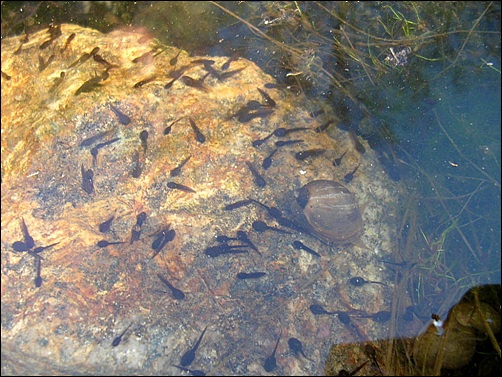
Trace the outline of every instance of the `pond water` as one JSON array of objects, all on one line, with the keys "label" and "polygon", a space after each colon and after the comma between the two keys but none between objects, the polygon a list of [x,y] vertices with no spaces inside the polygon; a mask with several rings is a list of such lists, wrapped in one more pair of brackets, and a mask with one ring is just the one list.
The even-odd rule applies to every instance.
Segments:
[{"label": "pond water", "polygon": [[[393,249],[375,253],[389,282],[393,281],[392,311],[414,315],[414,327],[397,323],[388,331],[395,336],[413,337],[429,326],[433,313],[445,320],[451,308],[472,288],[487,285],[500,286],[501,237],[500,168],[501,112],[500,3],[461,2],[442,5],[437,3],[349,2],[175,2],[94,2],[9,4],[2,2],[2,38],[46,28],[51,21],[88,26],[104,32],[123,29],[151,35],[165,45],[177,47],[195,56],[238,56],[254,62],[277,81],[278,88],[303,103],[314,119],[318,116],[333,120],[330,136],[349,135],[366,140],[375,155],[368,161],[386,176],[374,175],[375,185],[389,183],[388,191],[396,194],[391,241],[385,240]],[[216,370],[246,374],[257,370],[244,368],[229,354],[223,353],[231,366],[226,369],[218,363]],[[322,375],[323,367],[293,368],[280,361],[282,371],[300,371]],[[280,334],[273,328],[265,348],[271,352]],[[320,340],[327,323],[312,326],[321,345],[330,341]],[[312,290],[316,303],[326,295],[314,283]],[[335,370],[355,368],[358,364],[343,365],[343,359],[335,362]],[[501,303],[490,295],[485,301],[499,311]],[[200,327],[186,335],[194,345]],[[214,355],[206,354],[204,366],[214,365]],[[233,287],[233,295],[244,300],[240,287]],[[284,358],[288,348],[284,346],[277,354]],[[315,355],[325,360],[328,349]],[[343,270],[322,266],[331,273]],[[364,373],[378,374],[375,366]],[[365,181],[362,187],[371,188],[371,182]],[[336,153],[339,157],[345,151],[341,148]],[[347,341],[358,341],[356,335]]]}]

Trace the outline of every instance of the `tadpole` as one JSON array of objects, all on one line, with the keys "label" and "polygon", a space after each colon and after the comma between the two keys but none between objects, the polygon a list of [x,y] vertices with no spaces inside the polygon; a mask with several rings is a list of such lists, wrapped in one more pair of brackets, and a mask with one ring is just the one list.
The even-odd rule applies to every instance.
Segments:
[{"label": "tadpole", "polygon": [[184,367],[190,366],[193,361],[195,358],[195,353],[198,348],[207,329],[207,326],[206,326],[199,338],[193,347],[187,351],[185,353],[181,358],[180,361],[180,365]]},{"label": "tadpole", "polygon": [[387,284],[381,282],[366,280],[364,278],[360,277],[354,277],[348,280],[351,285],[358,286],[358,287],[363,285],[371,283],[374,284],[379,284],[385,286],[387,286]]},{"label": "tadpole", "polygon": [[279,228],[273,227],[268,225],[264,222],[259,220],[255,220],[252,224],[253,229],[258,232],[264,232],[268,230],[270,230],[281,233],[286,234],[292,234],[291,232],[283,230]]},{"label": "tadpole", "polygon": [[264,366],[264,368],[266,372],[270,372],[274,370],[276,367],[276,360],[275,356],[278,346],[280,340],[282,335],[282,328],[281,331],[276,343],[276,344],[272,353],[265,361]]},{"label": "tadpole", "polygon": [[112,343],[112,346],[115,347],[119,345],[121,341],[123,336],[130,327],[131,327],[133,323],[132,321],[129,325],[119,336],[115,337]]}]

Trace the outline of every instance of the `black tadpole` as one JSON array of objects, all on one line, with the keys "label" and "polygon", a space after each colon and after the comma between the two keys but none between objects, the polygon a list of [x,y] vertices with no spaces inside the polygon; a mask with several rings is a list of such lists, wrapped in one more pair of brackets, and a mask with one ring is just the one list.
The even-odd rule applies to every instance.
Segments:
[{"label": "black tadpole", "polygon": [[144,222],[145,221],[147,216],[146,212],[142,212],[136,216],[137,220],[136,225],[140,227],[141,227]]},{"label": "black tadpole", "polygon": [[375,322],[381,322],[379,323],[386,322],[391,319],[392,315],[390,311],[379,311],[379,312],[372,314],[370,318]]},{"label": "black tadpole", "polygon": [[267,106],[271,107],[275,107],[276,106],[276,102],[264,91],[259,88],[256,89],[259,91],[263,98],[266,105]]},{"label": "black tadpole", "polygon": [[365,148],[358,139],[353,129],[350,129],[349,134],[353,141],[355,146],[355,148],[359,153],[364,154],[366,150],[365,149]]},{"label": "black tadpole", "polygon": [[281,331],[276,343],[276,344],[272,353],[265,361],[264,365],[263,365],[266,372],[270,372],[274,370],[276,367],[276,360],[275,356],[278,346],[280,340],[282,335],[282,328]]},{"label": "black tadpole", "polygon": [[99,152],[99,149],[97,147],[93,147],[90,151],[91,154],[93,158],[92,160],[93,164],[93,166],[96,166],[97,162],[97,156]]},{"label": "black tadpole", "polygon": [[267,170],[271,165],[273,161],[272,160],[273,157],[278,150],[278,148],[277,148],[273,150],[270,155],[265,158],[262,163],[262,168],[265,170]]},{"label": "black tadpole", "polygon": [[174,57],[170,59],[169,63],[171,66],[175,66],[177,63],[178,57],[182,51],[181,49]]},{"label": "black tadpole", "polygon": [[184,165],[190,160],[191,156],[191,155],[186,158],[175,168],[170,171],[170,176],[173,177],[178,176],[181,174],[181,170]]},{"label": "black tadpole", "polygon": [[107,67],[107,71],[108,70],[112,68],[116,68],[119,66],[109,62],[100,55],[98,54],[94,54],[93,57],[95,61]]},{"label": "black tadpole", "polygon": [[387,311],[383,310],[376,313],[362,314],[356,315],[357,317],[362,318],[368,318],[374,321],[374,322],[378,322],[381,323],[386,322],[391,319],[392,316],[390,311]]},{"label": "black tadpole", "polygon": [[161,231],[159,233],[156,238],[153,242],[151,247],[155,252],[153,256],[149,259],[153,259],[162,249],[167,243],[173,240],[176,234],[175,230],[170,228],[169,224],[167,227],[166,227]]},{"label": "black tadpole", "polygon": [[331,312],[327,311],[324,307],[318,304],[312,304],[309,308],[311,312],[315,315],[328,315],[337,314],[337,312]]},{"label": "black tadpole", "polygon": [[324,149],[318,148],[314,148],[316,149],[312,149],[304,151],[297,152],[295,155],[295,157],[297,160],[302,161],[308,158],[315,157],[322,155],[326,150]]},{"label": "black tadpole", "polygon": [[96,144],[95,148],[100,149],[116,142],[120,140],[121,139],[117,137],[110,140]]},{"label": "black tadpole", "polygon": [[251,240],[249,238],[245,232],[243,231],[237,231],[237,238],[241,241],[247,243],[249,247],[260,255],[261,255],[261,253]]},{"label": "black tadpole", "polygon": [[306,356],[303,350],[303,346],[300,340],[296,338],[292,337],[288,340],[288,345],[291,352],[298,358],[299,353],[300,354],[305,358],[310,361],[312,361],[311,359]]},{"label": "black tadpole", "polygon": [[164,135],[168,135],[171,132],[172,126],[180,120],[183,118],[178,118],[178,119],[174,121],[168,126],[164,129],[163,133]]},{"label": "black tadpole", "polygon": [[226,79],[231,77],[245,69],[245,67],[243,67],[229,71],[220,73],[220,75],[219,80],[222,81],[226,80]]},{"label": "black tadpole", "polygon": [[24,242],[20,241],[15,241],[12,245],[13,250],[17,252],[24,252],[30,250],[30,249]]},{"label": "black tadpole", "polygon": [[270,138],[275,135],[272,133],[270,134],[264,138],[253,141],[252,145],[256,148],[260,146]]},{"label": "black tadpole", "polygon": [[195,138],[200,144],[205,143],[206,139],[206,138],[202,133],[197,126],[195,122],[192,118],[189,118],[189,121],[192,128],[195,134]]},{"label": "black tadpole", "polygon": [[92,169],[85,169],[83,164],[81,165],[82,183],[82,187],[85,192],[89,194],[93,194],[94,192],[93,179],[93,173]]},{"label": "black tadpole", "polygon": [[340,165],[343,158],[347,152],[349,150],[346,150],[340,157],[336,158],[333,162],[333,166],[338,166]]},{"label": "black tadpole", "polygon": [[12,245],[13,250],[17,252],[27,252],[27,253],[36,257],[40,259],[44,259],[38,255],[37,254],[48,248],[52,247],[58,244],[59,242],[46,246],[38,247],[33,250],[24,242],[20,241],[15,241]]},{"label": "black tadpole", "polygon": [[231,62],[239,59],[239,56],[237,52],[233,52],[230,58],[221,66],[221,70],[225,70],[229,68]]},{"label": "black tadpole", "polygon": [[59,51],[62,53],[64,52],[74,38],[75,38],[76,34],[77,33],[72,33],[67,39],[65,44],[63,48]]},{"label": "black tadpole", "polygon": [[255,118],[259,118],[266,117],[273,113],[273,109],[269,108],[264,108],[253,111],[250,111],[244,114],[240,114],[237,119],[238,119],[238,121],[242,123],[246,123],[250,121]]},{"label": "black tadpole", "polygon": [[303,244],[301,241],[294,241],[293,243],[293,247],[298,250],[303,250],[317,257],[321,257],[321,255],[316,252],[312,249]]},{"label": "black tadpole", "polygon": [[294,128],[290,129],[285,129],[287,128],[280,127],[273,131],[273,134],[278,137],[283,137],[289,134],[289,133],[307,130],[309,130],[309,128],[303,127]]},{"label": "black tadpole", "polygon": [[144,130],[140,132],[139,136],[141,143],[142,146],[145,153],[146,153],[147,149],[148,131],[146,130]]},{"label": "black tadpole", "polygon": [[352,322],[349,315],[345,312],[336,312],[337,316],[340,321],[341,322],[346,325],[352,325]]},{"label": "black tadpole", "polygon": [[115,114],[118,118],[119,122],[124,125],[128,125],[131,121],[130,117],[129,117],[123,113],[117,108],[111,104],[110,105],[111,110],[115,113]]},{"label": "black tadpole", "polygon": [[369,361],[370,360],[367,360],[364,362],[355,369],[350,372],[344,369],[340,370],[337,375],[340,376],[353,376],[366,365]]},{"label": "black tadpole", "polygon": [[200,344],[205,333],[207,329],[207,326],[206,326],[196,343],[190,350],[186,351],[184,355],[181,357],[180,361],[180,365],[184,367],[191,365],[191,364],[195,358],[195,353]]},{"label": "black tadpole", "polygon": [[137,221],[136,222],[131,231],[131,235],[130,244],[140,239],[141,232],[141,228],[143,224],[146,219],[147,215],[145,212],[142,212],[136,216]]},{"label": "black tadpole", "polygon": [[245,107],[241,109],[242,113],[241,114],[247,113],[249,111],[261,109],[262,105],[259,101],[254,100],[250,100],[252,101],[248,101]]},{"label": "black tadpole", "polygon": [[184,83],[186,85],[207,93],[209,93],[212,89],[204,83],[205,78],[206,78],[209,73],[199,79],[195,79],[189,76],[185,75],[181,77],[180,76],[180,81]]},{"label": "black tadpole", "polygon": [[80,145],[81,149],[83,147],[92,145],[96,141],[101,139],[108,135],[111,131],[109,130],[110,131],[105,131],[92,136],[88,138],[83,140]]},{"label": "black tadpole", "polygon": [[133,323],[130,323],[129,325],[119,336],[115,337],[112,343],[112,346],[115,347],[119,345],[121,341],[123,336],[127,330],[131,327]]},{"label": "black tadpole", "polygon": [[101,233],[105,233],[109,231],[111,227],[111,225],[115,217],[115,215],[112,215],[109,219],[99,224],[99,230]]},{"label": "black tadpole", "polygon": [[264,232],[268,230],[272,230],[280,233],[287,234],[291,234],[291,232],[283,230],[278,228],[272,227],[268,225],[264,222],[259,220],[257,220],[252,223],[252,225],[253,229],[258,232]]},{"label": "black tadpole", "polygon": [[109,76],[109,75],[106,70],[105,72],[104,72],[100,75],[94,77],[85,82],[79,87],[75,93],[75,95],[80,95],[78,94],[90,92],[101,86],[100,82],[106,80]]},{"label": "black tadpole", "polygon": [[354,277],[349,279],[349,283],[352,285],[357,286],[361,286],[367,284],[379,284],[384,286],[388,285],[386,284],[381,282],[365,280],[364,278],[360,277]]},{"label": "black tadpole", "polygon": [[102,241],[98,241],[97,246],[101,248],[104,248],[108,246],[113,245],[122,244],[126,242],[109,242],[106,240],[100,240]]},{"label": "black tadpole", "polygon": [[229,211],[245,206],[246,206],[252,203],[252,200],[248,199],[244,200],[241,200],[234,203],[229,204],[224,207],[224,210]]},{"label": "black tadpole", "polygon": [[162,282],[171,290],[172,294],[173,297],[177,300],[182,300],[185,298],[185,294],[180,290],[176,288],[164,277],[159,273],[157,275]]},{"label": "black tadpole", "polygon": [[33,251],[34,254],[37,254],[41,252],[58,244],[60,243],[58,242],[45,246],[36,247]]},{"label": "black tadpole", "polygon": [[191,193],[196,193],[196,191],[189,187],[184,185],[179,184],[175,182],[170,181],[165,185],[169,188],[178,190]]},{"label": "black tadpole", "polygon": [[242,248],[248,248],[248,245],[233,245],[221,244],[223,245],[209,247],[205,249],[204,253],[209,256],[212,257],[217,257],[224,254],[229,254],[246,253],[249,251]]},{"label": "black tadpole", "polygon": [[296,144],[301,143],[305,140],[298,139],[294,139],[296,140],[288,140],[284,141],[280,140],[275,142],[275,146],[278,148],[286,146]]},{"label": "black tadpole", "polygon": [[266,210],[269,215],[273,218],[277,220],[282,218],[282,212],[276,207],[270,207],[254,199],[250,199],[252,202],[258,205]]},{"label": "black tadpole", "polygon": [[354,170],[344,176],[344,182],[348,184],[349,183],[353,180],[355,172],[357,171],[360,165],[358,165]]},{"label": "black tadpole", "polygon": [[259,173],[252,163],[248,161],[245,162],[251,172],[253,176],[255,185],[261,188],[265,187],[266,186],[266,182],[264,178]]},{"label": "black tadpole", "polygon": [[236,277],[241,280],[252,279],[257,279],[267,275],[266,274],[265,272],[252,272],[248,273],[244,272],[241,272],[237,273]]},{"label": "black tadpole", "polygon": [[164,245],[166,240],[168,242],[173,240],[176,234],[173,229],[169,229],[169,225],[168,227],[163,229],[155,239],[152,243],[152,249],[156,251],[161,249]]}]

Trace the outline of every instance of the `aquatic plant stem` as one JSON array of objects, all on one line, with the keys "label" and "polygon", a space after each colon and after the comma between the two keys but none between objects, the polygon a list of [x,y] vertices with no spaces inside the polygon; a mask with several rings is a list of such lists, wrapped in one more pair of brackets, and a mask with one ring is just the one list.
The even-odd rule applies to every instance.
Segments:
[{"label": "aquatic plant stem", "polygon": [[481,310],[478,292],[476,289],[473,292],[477,311],[482,320],[485,330],[488,335],[493,346],[498,354],[499,358],[501,357],[501,349],[495,336],[484,315],[482,310]]},{"label": "aquatic plant stem", "polygon": [[[237,19],[247,26],[253,33],[264,38],[270,42],[275,45],[280,49],[294,55],[301,56],[304,52],[301,50],[280,42],[269,36],[258,28],[228,9],[214,1],[210,1],[210,3]],[[366,115],[370,115],[371,113],[364,104],[360,101],[348,90],[341,84],[340,80],[327,70],[321,65],[313,63],[316,69],[317,69],[324,74],[333,81],[333,85],[338,87],[347,97],[360,107],[360,108]]]}]

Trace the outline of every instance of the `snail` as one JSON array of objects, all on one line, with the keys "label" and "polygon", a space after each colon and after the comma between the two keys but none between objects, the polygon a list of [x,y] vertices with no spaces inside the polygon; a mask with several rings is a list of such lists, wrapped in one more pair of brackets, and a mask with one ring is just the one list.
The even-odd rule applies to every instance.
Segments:
[{"label": "snail", "polygon": [[337,182],[329,180],[316,180],[308,183],[295,192],[296,200],[292,200],[291,211],[296,221],[305,228],[313,235],[329,245],[334,244],[345,244],[352,243],[358,240],[363,230],[363,224],[360,210],[354,195],[346,188]]}]

